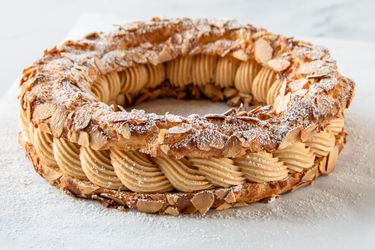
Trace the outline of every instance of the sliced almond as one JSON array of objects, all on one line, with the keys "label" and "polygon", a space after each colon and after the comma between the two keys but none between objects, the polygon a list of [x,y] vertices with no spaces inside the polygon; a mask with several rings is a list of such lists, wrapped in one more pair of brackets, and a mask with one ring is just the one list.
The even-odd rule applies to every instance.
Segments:
[{"label": "sliced almond", "polygon": [[224,203],[222,204],[216,208],[216,210],[221,211],[229,208],[233,206],[232,205],[227,203]]},{"label": "sliced almond", "polygon": [[51,115],[50,124],[51,130],[54,137],[60,138],[61,135],[63,131],[64,127],[65,119],[66,121],[67,112],[64,111],[60,109],[56,109],[56,110],[52,116]]},{"label": "sliced almond", "polygon": [[42,104],[36,105],[34,111],[32,115],[32,120],[37,123],[38,123],[43,120],[50,118],[54,112],[55,108],[56,107],[52,104],[48,103],[44,103]]},{"label": "sliced almond", "polygon": [[163,202],[159,201],[147,200],[138,200],[136,205],[138,210],[142,212],[151,213],[155,213],[159,211],[163,206]]},{"label": "sliced almond", "polygon": [[339,149],[336,145],[331,151],[328,156],[327,164],[326,169],[327,170],[327,174],[329,174],[333,172],[335,168],[339,153]]},{"label": "sliced almond", "polygon": [[95,150],[99,150],[107,143],[107,139],[105,135],[102,132],[98,131],[93,131],[90,137],[90,146]]},{"label": "sliced almond", "polygon": [[206,214],[209,209],[210,209],[214,202],[214,196],[212,193],[204,192],[200,192],[196,194],[195,194],[191,201],[193,205],[202,215]]},{"label": "sliced almond", "polygon": [[287,60],[282,58],[274,58],[276,59],[272,59],[267,62],[268,66],[270,66],[274,71],[279,72],[286,70],[290,65],[291,64],[290,61]]},{"label": "sliced almond", "polygon": [[303,78],[301,79],[300,79],[293,81],[288,84],[288,88],[292,91],[296,91],[302,89],[304,86],[308,81],[307,79]]},{"label": "sliced almond", "polygon": [[179,215],[179,212],[177,208],[173,207],[169,207],[163,212],[166,214],[172,215],[175,216]]},{"label": "sliced almond", "polygon": [[312,182],[315,178],[315,168],[310,168],[312,169],[307,170],[303,176],[301,180],[303,182]]},{"label": "sliced almond", "polygon": [[279,114],[283,112],[287,109],[289,101],[290,101],[291,97],[291,93],[290,92],[285,95],[284,96],[280,95],[276,97],[274,105],[276,113]]},{"label": "sliced almond", "polygon": [[242,50],[238,50],[234,52],[233,53],[233,57],[239,60],[243,61],[247,61],[249,58],[249,57],[245,51],[241,49]]},{"label": "sliced almond", "polygon": [[255,42],[255,58],[258,62],[266,65],[269,60],[272,59],[273,49],[269,42],[267,41],[262,38],[261,38],[256,41]]},{"label": "sliced almond", "polygon": [[300,139],[300,134],[302,130],[302,128],[301,127],[297,127],[287,133],[285,137],[283,139],[278,148],[279,149],[283,149],[299,141]]},{"label": "sliced almond", "polygon": [[219,189],[215,191],[216,198],[220,200],[225,199],[223,198],[227,195],[228,191],[225,189]]},{"label": "sliced almond", "polygon": [[122,124],[118,126],[117,129],[117,130],[123,138],[128,139],[130,138],[131,134],[129,127],[129,125],[127,124]]},{"label": "sliced almond", "polygon": [[311,138],[313,134],[315,134],[317,126],[315,123],[313,123],[304,129],[302,129],[301,134],[301,141],[304,142],[305,142]]},{"label": "sliced almond", "polygon": [[89,135],[88,133],[84,131],[80,131],[79,136],[77,142],[78,144],[82,146],[87,147],[89,146]]},{"label": "sliced almond", "polygon": [[229,191],[224,200],[228,203],[232,203],[236,202],[236,197],[234,193],[232,192],[234,191]]}]

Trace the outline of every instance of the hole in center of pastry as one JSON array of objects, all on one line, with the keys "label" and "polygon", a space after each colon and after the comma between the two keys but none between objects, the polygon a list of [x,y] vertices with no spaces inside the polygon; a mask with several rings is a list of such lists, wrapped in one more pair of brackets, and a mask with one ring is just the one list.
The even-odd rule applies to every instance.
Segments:
[{"label": "hole in center of pastry", "polygon": [[228,110],[230,106],[223,102],[214,102],[210,100],[205,99],[195,100],[179,100],[171,98],[164,98],[162,99],[157,99],[138,104],[132,107],[127,109],[129,112],[132,108],[137,109],[144,110],[149,113],[155,113],[161,115],[165,114],[167,112],[177,115],[186,116],[193,114],[197,114],[201,116],[208,114],[218,114],[223,113]]}]

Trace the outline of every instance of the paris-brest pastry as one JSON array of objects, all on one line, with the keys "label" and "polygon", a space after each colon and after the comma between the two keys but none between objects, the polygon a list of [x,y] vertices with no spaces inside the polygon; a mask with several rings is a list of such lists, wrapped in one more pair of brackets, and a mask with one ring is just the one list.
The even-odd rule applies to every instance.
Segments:
[{"label": "paris-brest pastry", "polygon": [[[331,59],[327,49],[249,25],[242,25],[235,21],[196,19],[163,19],[155,18],[147,22],[136,22],[121,26],[111,33],[93,33],[77,41],[68,41],[45,52],[42,58],[23,71],[19,92],[21,132],[18,140],[38,173],[53,185],[75,196],[99,201],[109,207],[136,209],[143,212],[175,215],[198,212],[204,214],[210,209],[222,210],[272,198],[310,184],[319,176],[329,174],[334,170],[338,156],[345,143],[344,111],[349,105],[354,93],[354,82],[339,74],[335,61]],[[185,117],[168,113],[161,115],[130,108],[135,104],[165,97],[188,100],[205,98],[217,102],[225,102],[233,107],[224,113],[201,116],[194,114]]]}]

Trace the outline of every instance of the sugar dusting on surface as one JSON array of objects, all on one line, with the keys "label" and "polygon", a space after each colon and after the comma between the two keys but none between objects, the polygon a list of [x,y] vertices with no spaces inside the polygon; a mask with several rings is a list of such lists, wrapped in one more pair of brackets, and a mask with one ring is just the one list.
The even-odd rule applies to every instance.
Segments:
[{"label": "sugar dusting on surface", "polygon": [[319,178],[314,185],[283,196],[267,204],[259,203],[243,208],[232,209],[219,212],[213,211],[203,218],[199,215],[174,217],[150,215],[132,211],[126,212],[105,208],[94,202],[71,197],[51,186],[34,172],[31,164],[24,156],[17,143],[16,102],[1,102],[1,112],[4,126],[0,129],[0,139],[3,144],[0,162],[0,247],[22,248],[29,247],[40,249],[69,248],[78,248],[83,245],[88,248],[105,248],[109,249],[127,247],[140,249],[169,247],[174,248],[246,248],[261,249],[265,248],[276,249],[280,248],[297,249],[302,243],[305,249],[313,249],[324,245],[329,241],[335,241],[337,246],[349,249],[350,245],[343,245],[339,239],[343,237],[353,237],[352,243],[374,233],[375,213],[373,208],[375,204],[375,172],[372,166],[375,161],[375,119],[365,114],[372,111],[352,108],[347,114],[346,123],[349,134],[349,140],[338,162],[337,168],[332,176]]}]

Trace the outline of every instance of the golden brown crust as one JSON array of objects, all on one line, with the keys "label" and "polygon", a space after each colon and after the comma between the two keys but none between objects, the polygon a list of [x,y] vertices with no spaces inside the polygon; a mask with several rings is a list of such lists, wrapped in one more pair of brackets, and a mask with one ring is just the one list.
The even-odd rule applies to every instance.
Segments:
[{"label": "golden brown crust", "polygon": [[[338,73],[335,62],[331,60],[327,50],[313,45],[267,32],[249,25],[241,25],[234,21],[215,21],[203,19],[178,19],[170,20],[156,18],[147,23],[141,22],[119,27],[118,31],[110,34],[94,33],[79,41],[69,41],[44,53],[44,57],[25,70],[21,82],[20,100],[22,108],[30,115],[34,126],[47,126],[55,137],[77,142],[81,135],[89,140],[83,140],[95,149],[106,149],[118,144],[145,152],[152,156],[193,157],[239,157],[251,152],[267,151],[272,153],[290,132],[315,124],[320,131],[331,119],[342,117],[343,110],[350,104],[354,89],[354,83]],[[239,109],[222,115],[202,117],[198,116],[180,117],[182,116],[148,114],[136,109],[131,112],[113,110],[109,105],[99,102],[90,91],[90,87],[101,75],[122,71],[149,63],[156,65],[184,56],[193,56],[199,54],[205,54],[221,57],[231,57],[244,61],[254,58],[259,63],[275,72],[278,79],[285,79],[286,84],[280,91],[278,98],[272,107],[266,107],[254,110]],[[157,143],[159,134],[162,129],[166,131],[163,144]],[[146,84],[146,78],[139,85],[132,87],[130,92]],[[293,84],[296,79],[307,81],[304,85]],[[214,134],[216,138],[216,144],[209,140]],[[264,92],[260,100],[265,101]]]},{"label": "golden brown crust", "polygon": [[[21,128],[24,134],[19,137],[20,143],[32,161],[37,172],[53,184],[77,196],[101,201],[110,206],[135,208],[144,212],[176,215],[198,211],[204,215],[211,207],[220,210],[272,197],[308,184],[321,174],[333,172],[339,152],[345,142],[345,132],[343,128],[343,113],[353,98],[354,82],[338,73],[336,65],[326,49],[279,35],[248,25],[241,25],[234,21],[223,21],[180,19],[166,20],[156,18],[147,23],[141,22],[119,27],[117,31],[109,34],[93,33],[78,41],[69,41],[46,52],[42,58],[24,71],[20,86]],[[147,113],[141,110],[125,111],[122,106],[158,97],[198,98],[203,95],[214,101],[225,101],[234,106],[241,106],[221,114],[179,116],[171,114],[159,115]],[[250,104],[261,105],[253,109],[249,108]],[[186,193],[168,193],[178,190]]]},{"label": "golden brown crust", "polygon": [[203,215],[210,209],[222,210],[233,207],[239,207],[251,203],[272,198],[307,185],[312,184],[315,179],[322,174],[328,174],[332,172],[335,166],[338,153],[342,150],[345,140],[346,134],[342,132],[336,141],[336,145],[331,154],[327,157],[319,158],[315,161],[314,166],[301,172],[297,173],[289,174],[287,178],[281,181],[276,181],[263,183],[249,182],[236,186],[232,186],[228,188],[218,188],[205,190],[197,192],[144,194],[126,191],[103,188],[84,180],[80,180],[63,174],[57,169],[44,166],[40,160],[32,144],[26,143],[20,132],[19,137],[19,142],[32,162],[36,171],[44,178],[53,185],[77,197],[95,200],[108,207],[123,209],[136,209],[142,212],[175,215],[198,212]]}]

